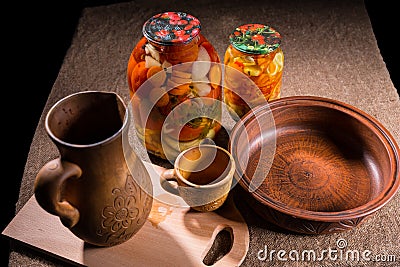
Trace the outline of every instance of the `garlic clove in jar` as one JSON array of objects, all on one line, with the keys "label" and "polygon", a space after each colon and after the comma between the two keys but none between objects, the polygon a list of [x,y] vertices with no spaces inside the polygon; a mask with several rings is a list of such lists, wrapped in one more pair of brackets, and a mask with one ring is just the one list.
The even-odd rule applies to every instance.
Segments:
[{"label": "garlic clove in jar", "polygon": [[193,62],[192,71],[192,79],[196,79],[200,77],[206,76],[210,70],[211,64],[211,59],[206,49],[202,46],[201,47],[200,45],[197,59]]}]

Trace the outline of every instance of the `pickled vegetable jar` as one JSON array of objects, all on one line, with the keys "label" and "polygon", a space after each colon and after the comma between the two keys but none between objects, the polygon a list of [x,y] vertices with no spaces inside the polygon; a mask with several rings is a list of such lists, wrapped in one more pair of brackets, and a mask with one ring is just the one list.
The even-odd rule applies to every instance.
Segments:
[{"label": "pickled vegetable jar", "polygon": [[165,12],[153,16],[145,22],[142,29],[143,35],[133,49],[128,62],[127,75],[137,135],[143,142],[148,152],[163,158],[173,159],[184,149],[197,145],[205,138],[213,138],[220,128],[222,89],[221,83],[222,75],[220,59],[212,44],[201,34],[201,22],[192,15],[182,12]]},{"label": "pickled vegetable jar", "polygon": [[236,28],[229,36],[230,43],[225,52],[224,59],[225,68],[224,83],[224,100],[230,109],[230,112],[235,112],[239,118],[260,102],[260,95],[264,102],[273,100],[280,97],[284,58],[283,52],[280,46],[281,42],[281,35],[274,29],[268,25],[258,24],[246,24]]}]

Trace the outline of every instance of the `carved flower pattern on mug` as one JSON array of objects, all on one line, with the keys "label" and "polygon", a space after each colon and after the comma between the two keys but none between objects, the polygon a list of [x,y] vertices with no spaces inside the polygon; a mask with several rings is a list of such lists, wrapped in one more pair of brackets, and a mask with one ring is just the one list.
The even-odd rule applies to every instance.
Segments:
[{"label": "carved flower pattern on mug", "polygon": [[140,229],[129,227],[133,225],[143,225],[145,222],[151,208],[151,203],[149,204],[152,200],[147,194],[141,192],[139,185],[137,185],[132,176],[128,173],[124,188],[113,188],[112,193],[115,197],[112,203],[104,208],[102,212],[103,221],[100,229],[97,230],[97,235],[105,237],[105,242],[109,245],[115,245],[127,240],[135,234]]},{"label": "carved flower pattern on mug", "polygon": [[132,222],[132,221],[136,219],[139,213],[139,211],[136,205],[136,199],[132,196],[128,196],[124,197],[120,195],[115,198],[113,206],[106,207],[103,211],[103,216],[106,218],[103,222],[103,227],[110,228],[112,232],[118,232],[119,230],[127,228]]}]

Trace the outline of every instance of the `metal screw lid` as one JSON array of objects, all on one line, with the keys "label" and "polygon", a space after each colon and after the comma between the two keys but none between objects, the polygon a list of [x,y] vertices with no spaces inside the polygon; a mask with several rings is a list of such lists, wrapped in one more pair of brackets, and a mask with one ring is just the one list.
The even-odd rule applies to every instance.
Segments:
[{"label": "metal screw lid", "polygon": [[281,36],[276,30],[271,27],[267,25],[259,24],[246,24],[236,28],[229,36],[230,43],[238,50],[242,52],[254,54],[267,54],[273,51],[279,47],[281,42]]},{"label": "metal screw lid", "polygon": [[191,15],[184,12],[163,12],[165,13],[160,13],[153,16],[145,22],[142,30],[145,37],[151,41],[159,44],[166,45],[171,45],[181,43],[185,44],[188,43],[199,34],[201,27],[200,21],[195,17]]}]

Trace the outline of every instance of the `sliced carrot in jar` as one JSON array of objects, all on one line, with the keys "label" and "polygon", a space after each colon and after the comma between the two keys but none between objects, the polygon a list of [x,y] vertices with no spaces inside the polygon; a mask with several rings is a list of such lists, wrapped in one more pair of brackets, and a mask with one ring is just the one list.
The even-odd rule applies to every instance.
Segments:
[{"label": "sliced carrot in jar", "polygon": [[267,86],[261,87],[260,88],[260,89],[262,92],[265,98],[268,99],[274,87],[274,84],[269,84]]},{"label": "sliced carrot in jar", "polygon": [[243,72],[243,69],[244,65],[238,61],[234,62],[236,61],[232,61],[229,65],[228,63],[228,66],[237,70],[240,72]]},{"label": "sliced carrot in jar", "polygon": [[146,124],[146,129],[149,129],[154,131],[161,132],[162,126],[164,122],[164,118],[155,107],[153,107],[146,121],[145,126]]},{"label": "sliced carrot in jar", "polygon": [[161,66],[152,66],[152,68],[151,66],[147,72],[147,77],[148,79],[152,76],[160,71],[162,71],[163,70]]},{"label": "sliced carrot in jar", "polygon": [[127,78],[129,87],[131,90],[131,78],[132,72],[134,68],[137,63],[133,56],[132,52],[128,61],[127,72]]},{"label": "sliced carrot in jar", "polygon": [[[201,125],[195,128],[189,125],[190,124],[186,124],[182,127],[178,127],[175,129],[170,129],[172,130],[170,133],[171,136],[179,136],[179,141],[184,142],[190,141],[195,139],[199,138],[205,129],[205,125]],[[179,133],[177,132],[178,130],[179,132]]]},{"label": "sliced carrot in jar", "polygon": [[163,107],[169,104],[169,96],[164,89],[163,89],[159,87],[155,87],[157,88],[153,88],[149,94],[149,99],[151,103],[155,104],[155,106],[159,107]]},{"label": "sliced carrot in jar", "polygon": [[145,67],[145,63],[144,61],[140,61],[140,62],[136,64],[132,72],[131,79],[132,91],[135,92],[147,78],[147,74],[148,68]]},{"label": "sliced carrot in jar", "polygon": [[259,65],[262,70],[263,73],[267,71],[266,70],[271,63],[273,58],[272,58],[268,55],[264,57],[260,57],[256,59],[257,65]]},{"label": "sliced carrot in jar", "polygon": [[159,87],[164,84],[165,81],[167,77],[166,73],[161,66],[153,66],[149,68],[146,75],[152,85],[153,84],[155,87]]},{"label": "sliced carrot in jar", "polygon": [[270,78],[268,74],[263,73],[262,74],[258,76],[252,77],[251,78],[257,86],[261,87],[265,86],[270,82]]},{"label": "sliced carrot in jar", "polygon": [[201,135],[204,130],[205,127],[204,126],[200,126],[196,128],[195,128],[185,125],[181,130],[179,134],[179,140],[182,141],[188,141],[196,139]]},{"label": "sliced carrot in jar", "polygon": [[162,115],[166,116],[171,112],[174,107],[187,100],[188,98],[186,94],[182,95],[172,95],[171,93],[170,98],[170,100],[167,105],[162,107],[158,107],[158,109]]},{"label": "sliced carrot in jar", "polygon": [[280,98],[281,90],[280,91],[281,85],[281,79],[275,86],[270,95],[269,99],[268,99],[269,101],[274,100]]},{"label": "sliced carrot in jar", "polygon": [[179,85],[170,90],[169,93],[173,95],[178,95],[178,96],[186,94],[191,90],[191,84],[188,83],[186,84]]}]

